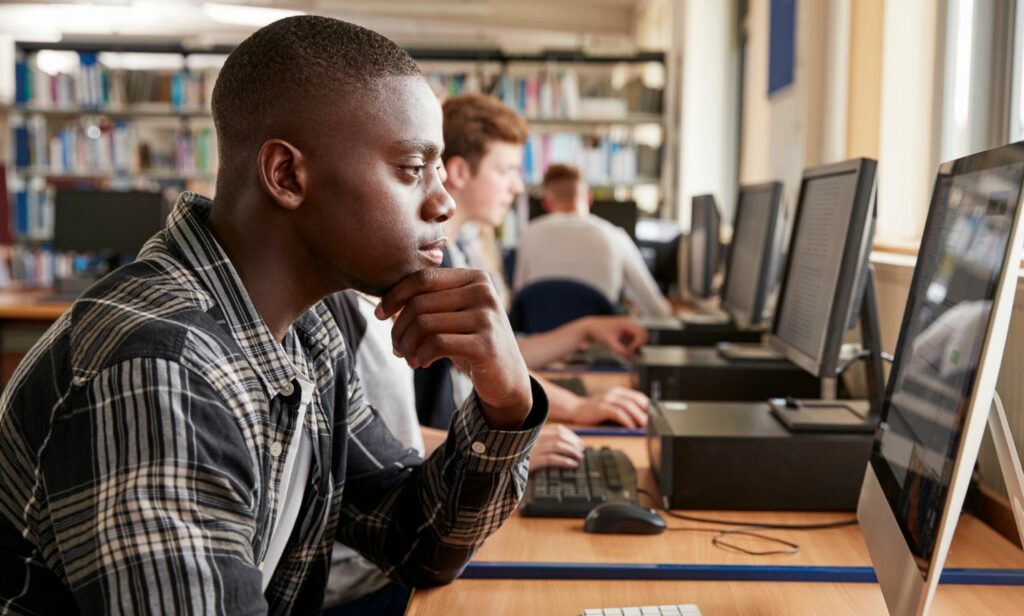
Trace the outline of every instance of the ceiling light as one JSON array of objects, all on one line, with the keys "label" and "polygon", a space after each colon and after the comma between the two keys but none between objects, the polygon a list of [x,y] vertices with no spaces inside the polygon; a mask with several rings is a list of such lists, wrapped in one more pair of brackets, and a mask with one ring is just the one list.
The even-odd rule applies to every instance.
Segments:
[{"label": "ceiling light", "polygon": [[204,14],[215,21],[226,24],[255,27],[262,27],[283,18],[306,14],[302,11],[215,3],[204,3],[201,8]]}]

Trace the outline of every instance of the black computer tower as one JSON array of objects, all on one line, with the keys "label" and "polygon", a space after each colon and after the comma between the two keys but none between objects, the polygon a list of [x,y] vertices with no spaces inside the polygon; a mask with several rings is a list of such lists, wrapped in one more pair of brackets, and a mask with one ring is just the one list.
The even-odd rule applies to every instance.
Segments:
[{"label": "black computer tower", "polygon": [[767,403],[669,403],[652,403],[647,439],[651,465],[659,491],[672,509],[813,511],[855,511],[873,440],[873,434],[790,433],[771,413]]},{"label": "black computer tower", "polygon": [[714,347],[644,346],[636,363],[635,387],[655,400],[728,401],[762,401],[775,397],[819,398],[821,394],[821,381],[785,359],[726,359]]}]

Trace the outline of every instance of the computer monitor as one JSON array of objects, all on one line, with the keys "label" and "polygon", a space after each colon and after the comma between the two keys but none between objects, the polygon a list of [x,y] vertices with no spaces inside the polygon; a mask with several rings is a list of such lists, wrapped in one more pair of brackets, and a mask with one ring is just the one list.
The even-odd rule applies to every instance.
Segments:
[{"label": "computer monitor", "polygon": [[594,200],[591,205],[591,213],[625,230],[632,240],[636,242],[636,227],[639,216],[639,210],[635,201],[629,200]]},{"label": "computer monitor", "polygon": [[676,220],[645,218],[640,218],[636,225],[636,244],[647,266],[663,294],[668,294],[670,286],[676,283],[678,279],[678,257],[681,234],[681,227]]},{"label": "computer monitor", "polygon": [[761,324],[768,317],[769,299],[778,281],[778,270],[782,255],[785,230],[784,206],[782,196],[784,190],[780,181],[756,185],[741,186],[735,216],[722,293],[721,306],[739,326],[744,327]]},{"label": "computer monitor", "polygon": [[961,158],[940,167],[911,285],[878,428],[858,504],[858,517],[890,614],[925,614],[934,594],[976,460],[992,401],[1008,330],[1021,258],[1021,196],[1024,177],[1024,146],[1023,142]]},{"label": "computer monitor", "polygon": [[54,223],[53,246],[55,251],[100,252],[117,255],[136,255],[146,241],[163,227],[165,215],[162,196],[160,192],[133,192],[57,189],[54,202]]},{"label": "computer monitor", "polygon": [[691,231],[688,238],[688,278],[687,287],[691,296],[697,299],[708,299],[714,294],[713,281],[718,262],[720,249],[720,215],[714,196],[709,194],[692,197]]},{"label": "computer monitor", "polygon": [[[639,210],[635,201],[629,200],[624,201],[610,200],[594,200],[591,205],[591,213],[625,230],[632,240],[636,241],[636,227],[639,216]],[[528,200],[528,219],[532,220],[546,214],[540,197],[530,196]]]},{"label": "computer monitor", "polygon": [[838,367],[839,356],[846,330],[856,324],[866,281],[875,213],[876,161],[869,159],[856,159],[805,170],[801,184],[787,262],[784,271],[774,323],[768,339],[769,345],[799,367],[820,378],[835,378]]}]

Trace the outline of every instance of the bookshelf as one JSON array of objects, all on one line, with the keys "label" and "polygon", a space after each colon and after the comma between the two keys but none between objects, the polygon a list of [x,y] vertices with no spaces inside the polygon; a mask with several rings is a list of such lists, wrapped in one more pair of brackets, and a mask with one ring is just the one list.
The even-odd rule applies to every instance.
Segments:
[{"label": "bookshelf", "polygon": [[[217,70],[232,47],[190,48],[180,44],[54,43],[16,42],[16,95],[13,103],[0,104],[0,128],[6,164],[11,243],[5,248],[9,277],[0,272],[0,288],[12,280],[26,286],[49,286],[54,271],[66,271],[72,262],[49,252],[46,241],[52,236],[52,197],[55,187],[160,190],[169,198],[184,188],[212,195],[217,161],[210,100]],[[493,94],[524,115],[531,130],[524,161],[524,180],[530,191],[537,191],[545,167],[556,162],[576,163],[587,175],[597,198],[633,199],[646,194],[647,210],[654,210],[669,194],[670,153],[665,149],[666,118],[663,85],[646,83],[652,67],[664,74],[665,58],[659,51],[625,55],[590,55],[572,51],[515,54],[489,49],[409,49],[440,97],[471,91]],[[55,51],[78,60],[63,67],[38,65]],[[127,56],[161,58],[153,68],[127,62]]]}]

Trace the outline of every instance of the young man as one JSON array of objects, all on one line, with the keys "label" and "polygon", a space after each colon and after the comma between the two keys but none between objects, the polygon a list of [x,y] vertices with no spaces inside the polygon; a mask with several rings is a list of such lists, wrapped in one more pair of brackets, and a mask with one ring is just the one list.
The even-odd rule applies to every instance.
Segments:
[{"label": "young man", "polygon": [[[495,98],[477,93],[452,97],[443,103],[445,148],[444,159],[446,172],[445,187],[458,204],[455,213],[445,224],[450,238],[458,238],[463,226],[468,222],[495,227],[503,222],[516,196],[525,189],[520,174],[527,127],[522,118]],[[641,392],[618,387],[594,396],[584,397],[542,380],[550,401],[552,419],[579,425],[595,425],[608,421],[634,428],[646,425],[648,399]],[[579,336],[577,340],[615,344],[618,339],[627,338],[627,345],[617,345],[622,352],[633,352],[645,339],[647,332],[627,318],[588,320],[574,326]],[[547,338],[523,339],[519,344],[530,366],[532,358],[536,358],[534,366],[544,365],[539,359],[544,347],[554,348],[552,337],[558,337],[573,329],[568,325]],[[453,242],[448,246],[454,267],[466,267],[469,262]]]},{"label": "young man", "polygon": [[637,247],[622,229],[590,213],[591,197],[588,187],[578,168],[568,165],[551,165],[544,174],[542,204],[548,214],[532,222],[520,236],[514,285],[516,291],[535,281],[552,278],[566,278],[582,282],[603,293],[612,303],[618,303],[623,293],[643,316],[669,316],[672,308],[660,292]]},{"label": "young man", "polygon": [[[278,21],[248,37],[227,59],[212,95],[220,161],[215,202],[183,193],[163,230],[148,243],[134,264],[114,272],[84,294],[27,356],[0,399],[0,607],[21,613],[129,612],[254,614],[317,613],[322,603],[330,549],[339,537],[407,586],[447,583],[516,506],[527,475],[527,456],[547,413],[544,393],[530,378],[492,287],[480,272],[437,268],[454,204],[438,176],[443,139],[440,106],[408,54],[376,33],[336,20],[306,15]],[[401,313],[393,326],[394,351],[416,366],[451,357],[471,374],[475,390],[456,415],[447,444],[424,462],[394,438],[364,399],[335,317],[320,299],[350,287],[382,297],[377,319]]]}]

